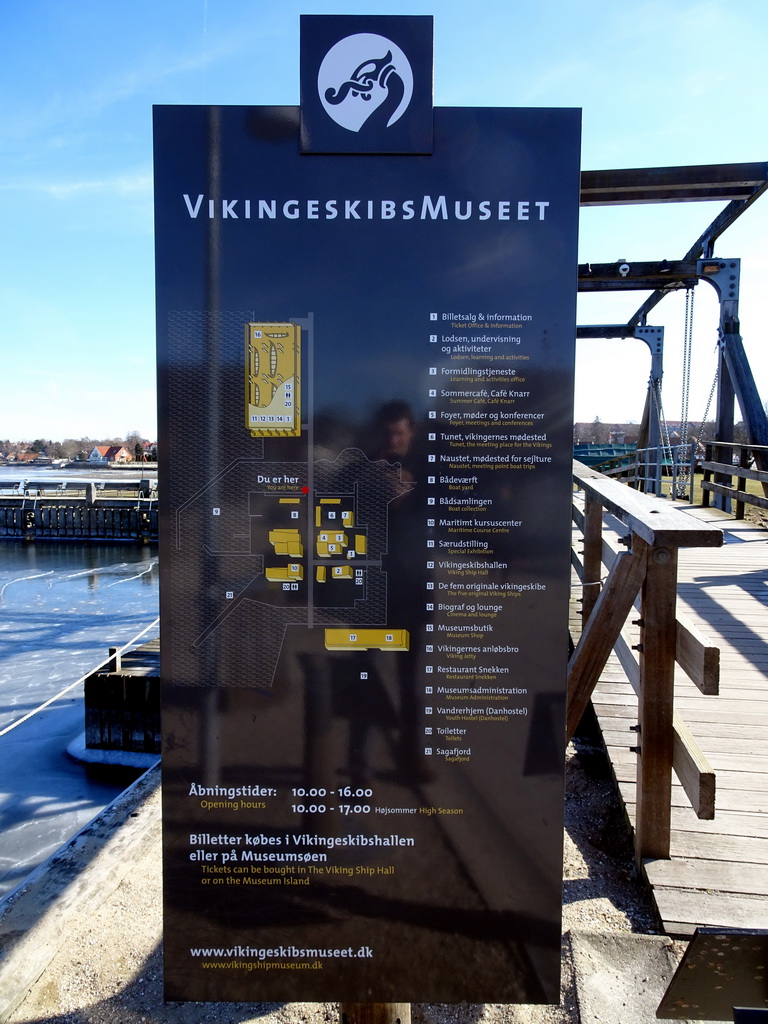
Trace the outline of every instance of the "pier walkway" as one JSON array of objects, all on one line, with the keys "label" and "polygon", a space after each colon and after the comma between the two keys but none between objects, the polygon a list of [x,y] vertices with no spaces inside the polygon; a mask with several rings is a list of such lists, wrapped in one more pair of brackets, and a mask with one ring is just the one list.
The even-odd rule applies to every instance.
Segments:
[{"label": "pier walkway", "polygon": [[[715,811],[712,820],[699,819],[677,778],[673,775],[669,859],[643,859],[643,864],[665,932],[674,936],[691,935],[697,926],[764,928],[768,927],[768,650],[768,531],[715,509],[670,502],[698,524],[711,524],[724,532],[723,547],[683,548],[679,550],[677,608],[720,651],[719,695],[704,695],[678,665],[675,670],[674,708],[704,754],[703,772],[713,769],[715,779]],[[631,825],[636,821],[636,754],[631,748],[637,744],[638,697],[614,650],[600,676],[592,701]],[[626,631],[637,645],[637,622]]]}]

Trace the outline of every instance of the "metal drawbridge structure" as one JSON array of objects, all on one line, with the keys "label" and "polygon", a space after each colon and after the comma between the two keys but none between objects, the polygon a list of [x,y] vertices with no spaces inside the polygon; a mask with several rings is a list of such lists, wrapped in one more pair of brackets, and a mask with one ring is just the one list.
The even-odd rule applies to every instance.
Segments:
[{"label": "metal drawbridge structure", "polygon": [[[651,370],[641,444],[645,448],[646,472],[628,487],[591,467],[574,462],[571,637],[574,645],[568,668],[568,736],[573,735],[591,703],[633,833],[636,865],[648,882],[662,928],[671,935],[690,936],[697,928],[765,930],[768,886],[768,531],[743,516],[746,503],[768,513],[768,420],[744,351],[739,324],[740,259],[715,256],[716,239],[768,189],[768,165],[763,163],[583,173],[581,192],[583,206],[727,199],[726,206],[679,261],[580,265],[580,291],[644,290],[651,293],[626,324],[579,326],[578,338],[632,338],[644,340],[651,352]],[[710,439],[700,460],[702,505],[684,504],[674,484],[669,500],[661,500],[662,472],[674,478],[675,460],[659,414],[664,342],[663,328],[648,323],[652,310],[670,291],[687,291],[683,384],[691,354],[691,297],[702,280],[714,287],[719,303],[719,337],[714,440]],[[747,443],[734,444],[736,402],[747,434]]]},{"label": "metal drawbridge structure", "polygon": [[[585,207],[727,200],[727,205],[680,259],[637,262],[589,263],[579,265],[579,288],[580,292],[648,291],[652,293],[625,324],[586,325],[577,327],[577,338],[635,338],[646,342],[651,352],[651,371],[638,448],[645,452],[646,465],[641,489],[659,495],[663,462],[680,458],[679,452],[671,456],[668,436],[664,436],[661,396],[663,366],[664,328],[648,324],[649,314],[667,294],[685,289],[691,297],[698,283],[705,280],[715,289],[719,303],[719,347],[716,385],[715,440],[727,444],[734,443],[737,401],[750,445],[768,446],[768,421],[743,346],[739,321],[740,259],[714,256],[716,240],[768,189],[768,163],[756,163],[611,170],[581,172],[581,205]],[[759,470],[768,470],[768,456],[756,450],[755,460]],[[693,313],[686,308],[687,360],[690,367],[690,340],[688,333]],[[681,437],[683,447],[688,439]]]}]

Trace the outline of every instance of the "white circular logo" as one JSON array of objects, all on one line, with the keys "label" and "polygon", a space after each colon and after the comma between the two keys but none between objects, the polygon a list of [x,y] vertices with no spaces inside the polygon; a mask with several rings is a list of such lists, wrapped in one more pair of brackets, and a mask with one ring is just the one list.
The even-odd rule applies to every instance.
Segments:
[{"label": "white circular logo", "polygon": [[413,96],[413,73],[408,59],[398,46],[383,36],[369,33],[361,33],[346,37],[335,44],[328,52],[322,62],[318,75],[318,91],[324,109],[338,125],[358,133],[375,112],[380,112],[379,117],[386,120],[386,127],[390,127],[403,115]]}]

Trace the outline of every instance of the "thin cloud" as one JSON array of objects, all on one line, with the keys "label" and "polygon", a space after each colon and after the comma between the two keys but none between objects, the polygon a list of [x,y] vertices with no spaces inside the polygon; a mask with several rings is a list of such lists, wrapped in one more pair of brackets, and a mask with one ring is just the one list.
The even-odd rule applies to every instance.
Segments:
[{"label": "thin cloud", "polygon": [[58,91],[41,102],[38,96],[33,107],[23,108],[20,103],[15,109],[7,107],[0,114],[0,137],[6,147],[10,142],[25,143],[32,139],[59,134],[64,140],[76,125],[90,122],[118,104],[144,94],[151,94],[155,100],[164,84],[174,79],[208,70],[221,61],[229,61],[234,56],[251,47],[253,40],[246,34],[221,40],[213,47],[208,40],[204,47],[187,54],[174,54],[156,49],[142,55],[139,63],[93,82],[88,86],[68,92]]},{"label": "thin cloud", "polygon": [[75,198],[84,195],[108,194],[128,196],[151,197],[153,184],[152,174],[146,171],[139,171],[134,174],[95,179],[64,181],[31,181],[0,183],[0,192],[23,192],[49,196],[59,199]]}]

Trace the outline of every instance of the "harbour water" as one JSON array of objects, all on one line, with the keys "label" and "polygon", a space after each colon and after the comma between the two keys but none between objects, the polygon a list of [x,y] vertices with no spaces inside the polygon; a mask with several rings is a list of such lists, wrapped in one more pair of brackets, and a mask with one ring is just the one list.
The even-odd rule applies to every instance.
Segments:
[{"label": "harbour water", "polygon": [[[109,646],[122,646],[155,620],[158,613],[157,551],[154,546],[126,544],[30,543],[7,541],[0,543],[0,899],[9,892],[111,801],[131,779],[101,776],[69,757],[66,747],[84,731],[83,687],[78,685],[27,720],[19,720],[67,688],[107,656]],[[140,642],[157,636],[156,625]]]}]

